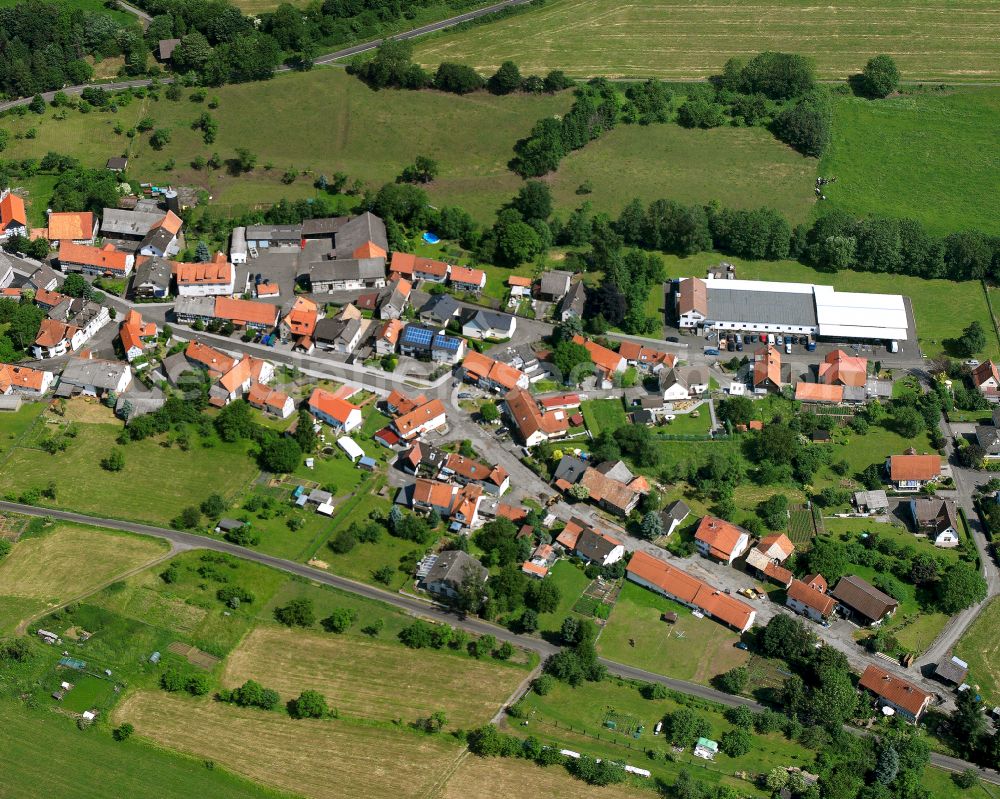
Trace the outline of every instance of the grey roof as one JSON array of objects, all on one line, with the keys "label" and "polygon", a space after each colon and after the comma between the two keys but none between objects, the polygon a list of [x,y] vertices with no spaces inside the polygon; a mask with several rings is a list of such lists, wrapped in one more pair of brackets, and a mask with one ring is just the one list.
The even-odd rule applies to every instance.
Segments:
[{"label": "grey roof", "polygon": [[994,426],[980,425],[975,426],[975,433],[978,444],[990,455],[1000,454],[1000,429]]},{"label": "grey roof", "polygon": [[132,285],[136,287],[147,284],[169,289],[172,272],[172,267],[169,261],[159,256],[152,256],[143,261],[136,269]]},{"label": "grey roof", "polygon": [[151,230],[144,237],[140,245],[141,248],[152,247],[162,252],[166,252],[167,249],[176,237],[168,230],[162,226]]},{"label": "grey roof", "polygon": [[530,364],[537,365],[539,360],[536,352],[527,344],[513,346],[507,346],[501,353],[490,353],[496,360],[505,364],[513,366],[518,369],[524,371],[526,366]]},{"label": "grey roof", "polygon": [[361,215],[350,220],[341,225],[335,234],[334,251],[338,259],[346,259],[351,258],[356,250],[370,240],[384,250],[388,250],[388,244],[385,226],[382,220],[368,211]]},{"label": "grey roof", "polygon": [[390,307],[402,312],[406,305],[409,297],[401,291],[397,283],[384,289],[379,293],[377,302],[380,311]]},{"label": "grey roof", "polygon": [[665,520],[681,522],[691,513],[690,508],[681,500],[676,500],[664,509],[661,514]]},{"label": "grey roof", "polygon": [[330,259],[313,262],[308,265],[308,275],[311,283],[323,283],[356,280],[372,280],[385,277],[385,260],[380,258],[364,259],[344,258],[346,259]]},{"label": "grey roof", "polygon": [[492,330],[496,329],[505,330],[509,330],[513,319],[511,315],[483,309],[475,310],[465,321],[463,325],[473,324],[484,330]]},{"label": "grey roof", "polygon": [[420,318],[426,321],[430,321],[446,323],[458,313],[461,307],[455,298],[449,294],[443,294],[432,297],[420,310],[419,313]]},{"label": "grey roof", "polygon": [[113,157],[108,159],[106,166],[107,170],[116,170],[118,171],[127,169],[128,159],[123,157]]},{"label": "grey roof", "polygon": [[[79,301],[72,298],[67,298],[50,308],[46,315],[48,319],[63,321],[67,321],[72,314],[74,302],[79,303]],[[83,308],[80,305],[78,309]]]},{"label": "grey roof", "polygon": [[246,254],[248,249],[247,246],[246,231],[245,227],[240,226],[233,229],[231,236],[230,254]]},{"label": "grey roof", "polygon": [[221,518],[215,527],[223,531],[229,531],[239,529],[246,525],[245,523],[239,520],[228,518]]},{"label": "grey roof", "polygon": [[668,369],[663,369],[659,371],[658,381],[661,391],[678,384],[687,389],[692,385],[709,385],[710,378],[707,370],[701,367],[675,367]]},{"label": "grey roof", "polygon": [[174,50],[180,42],[180,38],[171,38],[167,39],[159,40],[157,48],[159,61],[165,61],[170,59]]},{"label": "grey roof", "polygon": [[78,300],[73,300],[71,321],[79,327],[84,327],[101,314],[104,310],[103,306],[95,302]]},{"label": "grey roof", "polygon": [[934,498],[912,498],[911,503],[911,511],[917,525],[922,528],[932,528],[936,534],[942,532],[950,528],[958,531],[959,523],[955,503],[950,500]]},{"label": "grey roof", "polygon": [[571,277],[571,273],[563,270],[551,270],[543,273],[540,283],[540,292],[547,295],[551,295],[562,297],[569,289]]},{"label": "grey roof", "polygon": [[162,362],[162,368],[169,382],[175,386],[178,386],[181,380],[181,375],[187,372],[195,371],[196,367],[192,366],[187,359],[184,350],[165,357]]},{"label": "grey roof", "polygon": [[146,236],[154,226],[164,218],[164,214],[109,208],[103,208],[100,232],[105,235],[135,237],[140,238]]},{"label": "grey roof", "polygon": [[341,319],[328,317],[317,321],[313,337],[316,341],[349,343],[357,333],[361,326],[361,319]]},{"label": "grey roof", "polygon": [[572,484],[577,483],[582,477],[587,468],[587,463],[573,456],[564,455],[557,465],[553,475],[553,481],[562,479]]},{"label": "grey roof", "polygon": [[334,496],[330,492],[319,489],[313,489],[308,496],[307,501],[317,504],[321,504],[330,502]]},{"label": "grey roof", "polygon": [[947,681],[960,685],[965,682],[969,670],[968,664],[964,661],[954,656],[948,659],[940,661],[935,667],[935,675]]},{"label": "grey roof", "polygon": [[892,397],[892,392],[893,382],[890,380],[880,380],[875,377],[869,377],[866,382],[866,389],[868,396],[883,399]]},{"label": "grey roof", "polygon": [[471,569],[484,579],[489,574],[479,561],[460,550],[448,550],[440,554],[424,579],[424,583],[446,583],[456,588],[460,586],[465,578],[467,570]]},{"label": "grey roof", "polygon": [[586,300],[586,290],[582,280],[573,283],[565,296],[564,296],[560,305],[560,312],[564,314],[571,312],[578,316],[582,316]]},{"label": "grey roof", "polygon": [[639,403],[640,407],[646,410],[662,410],[665,406],[665,401],[660,396],[653,396],[651,397],[642,397]]},{"label": "grey roof", "polygon": [[644,409],[641,409],[632,413],[632,420],[634,424],[651,425],[655,424],[656,418],[652,411]]},{"label": "grey roof", "polygon": [[174,312],[177,317],[183,317],[187,316],[198,317],[213,318],[215,314],[215,297],[178,297],[174,305]]},{"label": "grey roof", "polygon": [[333,235],[349,220],[348,216],[310,219],[303,220],[301,232],[303,236],[312,236]]},{"label": "grey roof", "polygon": [[855,492],[854,497],[856,507],[865,507],[869,509],[888,509],[888,499],[885,490],[873,490],[871,491],[865,491]]},{"label": "grey roof", "polygon": [[96,359],[71,358],[61,374],[61,382],[77,386],[93,386],[104,390],[116,388],[123,374],[130,369],[128,365],[122,362]]},{"label": "grey roof", "polygon": [[271,241],[293,242],[298,243],[301,237],[301,225],[256,225],[247,227],[245,232],[247,240],[258,241],[266,240]]},{"label": "grey roof", "polygon": [[597,471],[609,478],[625,484],[630,483],[634,476],[622,459],[616,461],[607,461],[600,464],[596,467]]},{"label": "grey roof", "polygon": [[618,544],[613,540],[602,535],[589,528],[584,528],[577,540],[575,550],[580,556],[592,561],[603,562]]},{"label": "grey roof", "polygon": [[115,410],[120,417],[127,401],[131,406],[131,413],[126,421],[158,410],[163,407],[166,398],[161,390],[155,388],[150,391],[142,390],[143,391],[130,390],[119,395],[116,401]]},{"label": "grey roof", "polygon": [[863,402],[867,400],[869,394],[865,386],[843,386],[843,400],[849,402]]},{"label": "grey roof", "polygon": [[4,284],[9,275],[12,280],[13,267],[10,258],[0,250],[0,287],[5,287]]},{"label": "grey roof", "polygon": [[44,288],[54,280],[58,285],[61,275],[49,266],[43,264],[36,269],[28,279],[28,283],[36,288]]},{"label": "grey roof", "polygon": [[817,318],[813,293],[800,293],[734,290],[714,287],[712,281],[708,281],[708,311],[705,322],[729,321],[758,324],[777,324],[799,326],[817,326]]}]

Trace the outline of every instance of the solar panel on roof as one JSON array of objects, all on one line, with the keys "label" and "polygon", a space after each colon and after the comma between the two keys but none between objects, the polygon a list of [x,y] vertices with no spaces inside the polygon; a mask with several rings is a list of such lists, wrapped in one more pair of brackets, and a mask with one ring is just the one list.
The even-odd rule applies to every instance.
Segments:
[{"label": "solar panel on roof", "polygon": [[453,337],[437,335],[434,339],[433,346],[437,348],[451,350],[457,350],[461,342],[459,339]]},{"label": "solar panel on roof", "polygon": [[404,333],[404,340],[408,343],[429,344],[434,336],[434,332],[430,329],[408,326]]}]

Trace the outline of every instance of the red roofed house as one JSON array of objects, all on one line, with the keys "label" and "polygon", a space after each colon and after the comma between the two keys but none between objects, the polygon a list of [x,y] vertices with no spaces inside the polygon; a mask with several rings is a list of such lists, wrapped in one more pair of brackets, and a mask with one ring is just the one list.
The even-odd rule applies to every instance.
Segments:
[{"label": "red roofed house", "polygon": [[450,270],[449,280],[453,288],[460,291],[479,294],[486,285],[487,279],[486,273],[480,269],[458,266],[453,266]]},{"label": "red roofed house", "polygon": [[906,720],[917,724],[920,718],[931,702],[932,695],[909,682],[888,672],[876,664],[869,664],[862,675],[859,685],[877,695],[879,705],[889,707]]},{"label": "red roofed house", "polygon": [[844,401],[844,385],[828,385],[821,383],[812,383],[800,382],[796,385],[795,400],[805,402],[838,404]]},{"label": "red roofed house", "polygon": [[235,285],[235,269],[224,253],[218,252],[209,263],[175,263],[172,268],[179,296],[224,296],[233,294]]},{"label": "red roofed house", "polygon": [[295,405],[293,399],[283,392],[260,383],[254,383],[250,388],[247,398],[248,403],[252,406],[283,419],[287,418],[295,411]]},{"label": "red roofed house", "polygon": [[94,214],[89,212],[49,212],[46,233],[46,238],[54,245],[58,247],[63,240],[78,244],[93,244],[96,238],[98,229],[98,222]]},{"label": "red roofed house", "polygon": [[798,614],[803,615],[817,622],[827,619],[834,611],[837,605],[836,600],[827,594],[825,588],[825,579],[821,584],[816,581],[808,582],[795,579],[786,587],[786,605]]},{"label": "red roofed house", "polygon": [[865,386],[867,381],[867,368],[868,362],[866,358],[847,355],[843,350],[838,349],[828,353],[823,362],[818,366],[818,374],[819,382],[830,385],[852,386],[856,387]]},{"label": "red roofed house", "polygon": [[314,301],[301,296],[296,298],[291,308],[281,320],[279,331],[283,340],[294,340],[296,348],[303,350],[309,353],[315,348],[313,337],[320,316],[319,307]]},{"label": "red roofed house", "polygon": [[51,310],[70,298],[66,295],[53,291],[49,291],[43,288],[40,288],[35,291],[34,298],[35,304],[46,310]]},{"label": "red roofed house", "polygon": [[422,478],[418,478],[414,485],[412,499],[412,506],[415,511],[429,512],[435,511],[443,518],[450,518],[455,501],[455,497],[459,490],[458,486],[441,481]]},{"label": "red roofed house", "polygon": [[581,403],[580,395],[576,393],[568,393],[540,399],[539,403],[545,411],[576,409],[580,407]]},{"label": "red roofed house", "polygon": [[[227,395],[223,400],[226,404],[241,397],[248,392],[253,384],[266,384],[273,379],[273,366],[269,362],[249,356],[244,356],[233,368],[220,377],[218,385]],[[212,388],[217,392],[217,386]]]},{"label": "red roofed house", "polygon": [[936,454],[917,454],[912,449],[905,454],[889,456],[886,464],[890,479],[899,491],[918,491],[926,484],[939,478],[941,473],[941,457]]},{"label": "red roofed house", "polygon": [[454,453],[448,453],[440,471],[442,475],[462,484],[475,483],[481,486],[490,493],[497,496],[502,496],[509,487],[509,474],[503,466],[497,465],[491,467],[476,460]]},{"label": "red roofed house", "polygon": [[396,351],[398,344],[399,336],[404,327],[404,322],[399,319],[394,319],[386,322],[377,329],[375,336],[375,347],[376,353],[380,356],[390,355]]},{"label": "red roofed house", "polygon": [[524,373],[515,368],[497,361],[473,350],[469,350],[465,356],[462,365],[462,373],[465,380],[474,383],[487,390],[498,392],[510,392],[516,388],[527,389],[529,385],[529,379]]},{"label": "red roofed house", "polygon": [[657,350],[631,341],[623,341],[619,348],[619,353],[630,365],[645,369],[657,369],[662,367],[671,368],[676,365],[677,359],[676,355]]},{"label": "red roofed house", "polygon": [[117,250],[113,245],[108,244],[101,248],[76,244],[70,241],[63,241],[60,245],[57,257],[62,271],[77,271],[97,276],[127,277],[132,271],[135,261],[134,255]]},{"label": "red roofed house", "polygon": [[526,297],[530,297],[532,290],[532,278],[513,275],[508,277],[506,281],[510,291],[510,297],[515,303],[519,298]]},{"label": "red roofed house", "polygon": [[199,366],[208,370],[210,376],[217,378],[231,371],[237,363],[237,359],[198,341],[190,341],[184,352],[186,359],[195,366]]},{"label": "red roofed house", "polygon": [[745,552],[749,546],[749,533],[741,527],[724,520],[711,516],[706,516],[701,519],[695,535],[696,544],[700,553],[706,557],[713,558],[729,564]]},{"label": "red roofed house", "polygon": [[0,241],[4,241],[13,236],[28,236],[26,208],[23,199],[6,189],[0,196]]},{"label": "red roofed house", "polygon": [[573,336],[573,342],[582,345],[587,349],[599,378],[608,383],[614,375],[625,371],[627,367],[627,361],[619,354],[594,342],[587,340],[578,334]]},{"label": "red roofed house", "polygon": [[628,580],[701,612],[731,627],[741,633],[753,627],[756,611],[751,606],[671,565],[642,551],[635,551],[627,567],[626,573]]},{"label": "red roofed house", "polygon": [[337,432],[350,433],[355,429],[361,426],[363,420],[361,409],[346,400],[337,398],[331,393],[322,389],[315,388],[308,401],[308,409],[316,418],[330,425]]},{"label": "red roofed house", "polygon": [[569,425],[566,413],[561,410],[542,412],[533,396],[527,391],[521,388],[515,388],[506,394],[504,400],[505,412],[526,447],[531,447],[548,440],[561,437],[567,434]]},{"label": "red roofed house", "polygon": [[793,553],[795,548],[789,538],[784,534],[774,534],[761,539],[749,552],[746,559],[747,564],[776,583],[787,587],[792,579],[792,573],[782,566]]},{"label": "red roofed house", "polygon": [[130,363],[143,355],[146,345],[157,336],[157,325],[152,322],[145,323],[139,311],[131,309],[126,316],[120,328],[119,334],[126,357]]},{"label": "red roofed house", "polygon": [[680,280],[676,293],[679,328],[697,328],[706,320],[708,313],[707,288],[706,281],[693,277]]},{"label": "red roofed house", "polygon": [[0,363],[0,395],[20,394],[35,397],[40,397],[47,391],[53,382],[54,376],[53,372],[38,370],[24,366],[18,366]]},{"label": "red roofed house", "polygon": [[975,386],[987,399],[993,402],[1000,400],[1000,371],[995,363],[991,359],[976,366],[972,372],[972,379]]},{"label": "red roofed house", "polygon": [[215,298],[214,314],[215,318],[231,322],[238,328],[246,327],[264,330],[274,328],[277,324],[279,312],[277,306],[271,304],[220,296]]},{"label": "red roofed house", "polygon": [[424,403],[410,411],[397,417],[392,423],[392,428],[403,440],[411,440],[442,427],[446,424],[446,413],[444,405],[438,398]]},{"label": "red roofed house", "polygon": [[753,377],[753,388],[756,393],[776,393],[781,391],[782,384],[781,375],[781,357],[779,352],[773,345],[757,349],[754,354]]}]

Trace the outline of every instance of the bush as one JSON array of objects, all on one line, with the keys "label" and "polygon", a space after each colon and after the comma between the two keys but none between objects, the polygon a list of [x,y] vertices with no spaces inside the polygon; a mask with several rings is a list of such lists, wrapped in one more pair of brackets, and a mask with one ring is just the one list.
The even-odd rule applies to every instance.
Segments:
[{"label": "bush", "polygon": [[134,726],[127,722],[122,724],[113,730],[112,735],[115,741],[123,742],[129,739],[134,732]]},{"label": "bush", "polygon": [[543,696],[547,695],[555,685],[555,680],[551,675],[543,674],[532,681],[532,690],[537,694]]},{"label": "bush", "polygon": [[277,621],[288,626],[311,627],[315,621],[315,613],[312,601],[306,598],[292,599],[287,605],[274,609],[274,615]]},{"label": "bush", "polygon": [[752,744],[752,738],[750,733],[742,728],[725,732],[721,737],[719,743],[719,747],[722,752],[730,757],[737,758],[746,754],[750,751]]},{"label": "bush", "polygon": [[356,611],[345,608],[339,608],[334,610],[331,614],[320,622],[322,627],[328,632],[341,633],[346,632],[357,619],[357,615]]},{"label": "bush", "polygon": [[718,676],[715,681],[719,689],[731,694],[741,694],[747,685],[749,680],[749,673],[746,667],[740,666],[732,669]]},{"label": "bush", "polygon": [[324,696],[315,690],[305,690],[295,699],[289,703],[289,712],[292,717],[297,719],[308,718],[325,718],[330,712]]},{"label": "bush", "polygon": [[753,711],[747,705],[740,705],[735,707],[729,708],[725,712],[725,719],[735,726],[742,729],[749,729],[753,728],[755,719]]},{"label": "bush", "polygon": [[640,687],[640,693],[646,700],[661,700],[666,699],[669,695],[669,689],[664,685],[660,683],[646,683]]}]

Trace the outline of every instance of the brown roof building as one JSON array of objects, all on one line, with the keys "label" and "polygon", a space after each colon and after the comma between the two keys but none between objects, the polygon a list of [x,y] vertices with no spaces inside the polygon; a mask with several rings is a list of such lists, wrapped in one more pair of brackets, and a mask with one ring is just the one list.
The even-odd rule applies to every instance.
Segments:
[{"label": "brown roof building", "polygon": [[875,625],[893,614],[898,608],[898,601],[873,586],[863,579],[852,574],[841,578],[834,589],[830,593],[842,605],[849,609],[858,621],[864,624]]},{"label": "brown roof building", "polygon": [[869,664],[862,675],[859,685],[875,694],[878,698],[881,705],[891,707],[899,715],[912,722],[918,722],[921,716],[931,702],[932,695],[909,682],[892,674],[875,664]]}]

